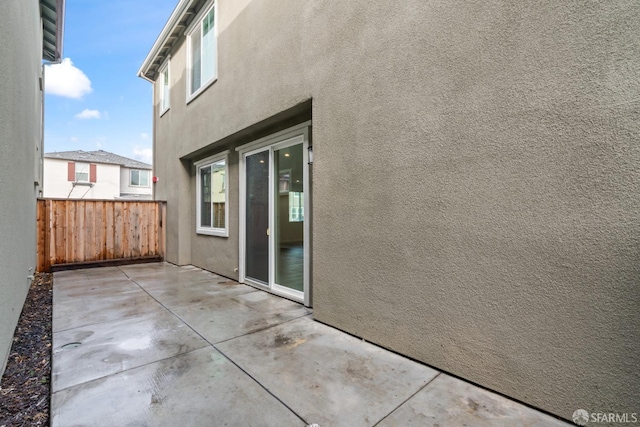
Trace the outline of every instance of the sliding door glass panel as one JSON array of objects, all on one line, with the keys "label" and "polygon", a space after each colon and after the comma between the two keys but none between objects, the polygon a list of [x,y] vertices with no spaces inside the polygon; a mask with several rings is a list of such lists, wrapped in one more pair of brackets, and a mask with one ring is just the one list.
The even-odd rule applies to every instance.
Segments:
[{"label": "sliding door glass panel", "polygon": [[304,203],[303,172],[303,144],[298,144],[275,151],[274,155],[276,178],[274,191],[275,197],[275,204],[274,208],[275,218],[275,282],[279,285],[303,292],[304,276],[304,213],[302,207]]},{"label": "sliding door glass panel", "polygon": [[246,222],[245,226],[246,232],[246,260],[245,273],[246,277],[268,284],[269,280],[269,238],[268,234],[269,222],[269,151],[267,150],[246,157]]},{"label": "sliding door glass panel", "polygon": [[201,199],[200,204],[201,208],[200,217],[200,227],[211,227],[211,166],[204,167],[200,171],[200,180],[201,178],[200,186],[201,190],[200,195]]},{"label": "sliding door glass panel", "polygon": [[225,160],[221,160],[211,165],[211,187],[212,217],[212,226],[215,228],[219,228],[224,229],[226,225],[226,216],[225,218],[226,209],[225,205],[226,199],[226,171]]}]

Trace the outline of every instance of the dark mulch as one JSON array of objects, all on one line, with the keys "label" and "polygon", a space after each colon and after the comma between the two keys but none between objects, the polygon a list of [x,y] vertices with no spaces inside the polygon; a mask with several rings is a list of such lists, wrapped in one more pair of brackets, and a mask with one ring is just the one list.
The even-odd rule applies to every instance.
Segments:
[{"label": "dark mulch", "polygon": [[6,369],[0,384],[0,427],[19,426],[49,426],[49,415],[51,368],[50,364],[51,356],[52,330],[51,324],[52,314],[52,275],[36,273],[30,289],[14,335],[12,347],[8,360]]}]

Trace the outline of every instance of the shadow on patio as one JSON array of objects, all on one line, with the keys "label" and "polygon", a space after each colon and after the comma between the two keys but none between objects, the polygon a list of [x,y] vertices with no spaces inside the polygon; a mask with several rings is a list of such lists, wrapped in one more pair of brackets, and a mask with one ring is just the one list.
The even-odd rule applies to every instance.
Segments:
[{"label": "shadow on patio", "polygon": [[233,425],[302,426],[313,423],[326,426],[485,425],[561,426],[563,422],[314,321],[311,311],[300,305],[191,266],[179,267],[166,263],[157,263],[60,272],[54,275],[52,406],[52,426],[126,426],[190,426]]}]

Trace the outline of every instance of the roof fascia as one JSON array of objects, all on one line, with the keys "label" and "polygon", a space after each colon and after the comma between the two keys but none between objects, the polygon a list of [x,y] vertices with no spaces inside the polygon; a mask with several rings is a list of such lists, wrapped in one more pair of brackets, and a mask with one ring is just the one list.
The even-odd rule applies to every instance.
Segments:
[{"label": "roof fascia", "polygon": [[57,25],[56,32],[56,61],[58,62],[62,59],[64,40],[65,11],[66,7],[66,0],[56,0]]},{"label": "roof fascia", "polygon": [[154,60],[166,43],[168,39],[184,16],[186,12],[194,1],[195,0],[180,0],[180,1],[172,13],[145,59],[138,72],[138,76],[148,81],[153,83],[153,80],[147,77],[145,73],[153,63]]}]

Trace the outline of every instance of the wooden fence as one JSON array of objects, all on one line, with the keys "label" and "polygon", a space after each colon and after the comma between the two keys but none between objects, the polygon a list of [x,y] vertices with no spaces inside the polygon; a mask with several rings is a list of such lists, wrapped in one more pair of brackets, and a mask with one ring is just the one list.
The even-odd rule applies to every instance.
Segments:
[{"label": "wooden fence", "polygon": [[144,201],[39,199],[37,203],[37,270],[43,272],[51,271],[52,266],[71,265],[79,265],[119,260],[138,260],[163,259],[165,250],[165,236],[166,202]]}]

